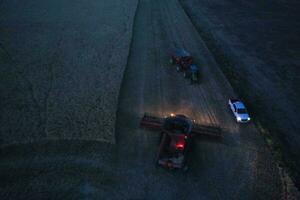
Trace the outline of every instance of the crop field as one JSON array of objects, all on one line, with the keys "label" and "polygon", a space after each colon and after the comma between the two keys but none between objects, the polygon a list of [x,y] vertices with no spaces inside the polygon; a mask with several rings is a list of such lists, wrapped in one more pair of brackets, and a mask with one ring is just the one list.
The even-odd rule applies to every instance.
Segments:
[{"label": "crop field", "polygon": [[89,1],[84,4],[79,1],[56,0],[52,1],[1,1],[0,11],[0,34],[1,78],[0,82],[1,102],[1,121],[0,131],[2,144],[23,143],[47,139],[75,139],[115,141],[114,130],[116,116],[117,100],[130,46],[132,25],[137,2],[133,0],[125,3],[117,0]]},{"label": "crop field", "polygon": [[[76,1],[64,0],[26,1],[22,2],[5,0],[0,2],[0,93],[1,97],[0,106],[0,199],[208,199],[250,199],[296,199],[295,194],[283,179],[282,171],[254,123],[237,124],[227,104],[229,98],[238,98],[237,94],[195,26],[178,0],[130,0]],[[161,117],[174,113],[183,114],[203,125],[216,125],[222,128],[224,138],[220,141],[212,141],[201,138],[193,140],[193,147],[188,157],[188,168],[187,172],[164,169],[155,165],[161,134],[139,128],[140,120],[145,112]],[[169,63],[170,51],[176,48],[184,48],[192,54],[196,64],[200,67],[201,79],[200,84],[192,84]]]}]

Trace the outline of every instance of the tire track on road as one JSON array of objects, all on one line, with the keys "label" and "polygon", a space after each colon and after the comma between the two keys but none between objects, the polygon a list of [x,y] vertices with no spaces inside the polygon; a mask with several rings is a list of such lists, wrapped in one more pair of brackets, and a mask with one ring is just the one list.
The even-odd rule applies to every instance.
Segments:
[{"label": "tire track on road", "polygon": [[[184,86],[185,90],[190,98],[192,98],[194,103],[194,109],[192,109],[192,115],[195,119],[199,119],[200,117],[200,122],[204,123],[205,124],[218,124],[217,121],[218,121],[215,116],[215,112],[213,111],[211,106],[207,101],[207,94],[209,93],[204,91],[202,83],[199,83],[202,85],[196,86],[190,86],[185,79],[184,81],[180,80],[180,81],[182,86]],[[186,47],[188,43],[187,41],[186,32],[182,33],[183,30],[179,28],[180,26],[175,25],[171,32],[176,32],[177,34],[179,36],[174,36],[176,34],[172,34],[173,36],[176,41],[178,41],[177,44],[181,44],[179,46],[184,48],[188,50],[191,49]],[[162,5],[161,7],[169,9],[163,12],[167,15],[166,20],[167,18],[170,24],[169,27],[176,23],[180,21],[177,15],[171,16],[171,10],[175,10],[170,7],[170,2],[165,2],[166,6]],[[199,112],[195,112],[195,108],[199,108],[200,110]],[[182,79],[184,78],[179,77]]]}]

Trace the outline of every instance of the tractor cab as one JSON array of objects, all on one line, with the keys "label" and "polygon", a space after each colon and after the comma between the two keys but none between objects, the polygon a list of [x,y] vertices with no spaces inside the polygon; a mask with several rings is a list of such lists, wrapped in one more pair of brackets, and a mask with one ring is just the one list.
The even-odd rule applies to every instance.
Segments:
[{"label": "tractor cab", "polygon": [[179,71],[187,69],[192,63],[193,61],[193,59],[190,53],[183,49],[177,49],[171,53],[170,63],[172,64],[176,64],[177,66],[177,70]]}]

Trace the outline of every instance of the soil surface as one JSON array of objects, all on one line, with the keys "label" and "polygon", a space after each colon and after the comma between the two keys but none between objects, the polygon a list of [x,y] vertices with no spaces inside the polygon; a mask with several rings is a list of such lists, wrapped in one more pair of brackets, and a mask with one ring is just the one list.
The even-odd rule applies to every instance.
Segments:
[{"label": "soil surface", "polygon": [[[260,135],[253,124],[237,124],[234,119],[227,105],[228,98],[236,96],[214,59],[177,0],[140,0],[135,16],[131,47],[126,70],[123,79],[118,101],[116,127],[116,145],[93,141],[92,137],[87,140],[55,140],[21,145],[15,145],[0,149],[0,193],[1,199],[42,199],[46,197],[57,199],[280,199],[285,196],[278,169],[269,151]],[[218,125],[224,129],[224,139],[220,142],[209,141],[203,138],[196,139],[191,153],[188,159],[189,167],[188,172],[176,171],[169,171],[155,166],[155,160],[160,137],[159,133],[139,129],[139,121],[146,111],[158,116],[163,116],[173,113],[181,113],[195,119],[197,123]],[[201,69],[201,84],[193,85],[172,67],[168,61],[170,51],[177,47],[182,47],[192,53]]]}]

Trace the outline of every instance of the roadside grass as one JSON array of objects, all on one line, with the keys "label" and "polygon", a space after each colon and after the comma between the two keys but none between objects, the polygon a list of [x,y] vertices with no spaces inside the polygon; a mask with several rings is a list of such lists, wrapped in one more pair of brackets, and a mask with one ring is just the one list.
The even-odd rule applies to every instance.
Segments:
[{"label": "roadside grass", "polygon": [[299,184],[296,180],[300,180],[300,175],[297,170],[297,166],[294,160],[297,159],[289,155],[289,156],[286,155],[280,137],[280,131],[277,127],[277,125],[267,119],[265,114],[263,110],[264,104],[260,96],[251,92],[250,83],[244,78],[242,73],[240,73],[234,69],[238,69],[232,61],[226,55],[218,44],[217,40],[213,36],[209,31],[204,30],[195,23],[190,15],[185,8],[181,2],[182,7],[184,8],[185,12],[193,24],[203,40],[219,66],[222,71],[230,83],[234,90],[239,96],[246,104],[248,109],[255,117],[253,122],[263,138],[268,147],[271,151],[274,158],[277,162],[280,167],[284,167],[287,171],[298,188],[299,188]]}]

